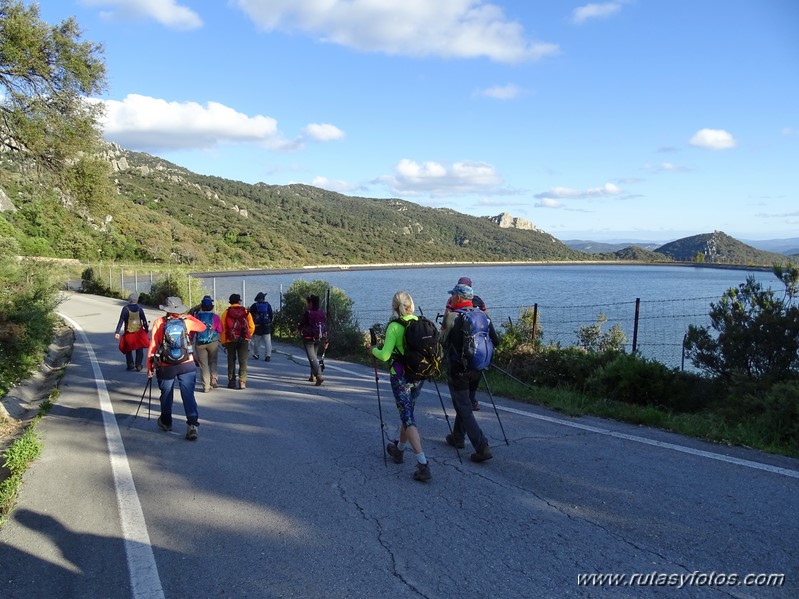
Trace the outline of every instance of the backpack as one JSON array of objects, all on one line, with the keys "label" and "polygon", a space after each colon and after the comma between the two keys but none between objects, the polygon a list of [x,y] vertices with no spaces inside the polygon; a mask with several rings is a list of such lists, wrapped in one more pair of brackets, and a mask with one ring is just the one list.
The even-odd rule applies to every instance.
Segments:
[{"label": "backpack", "polygon": [[396,359],[403,365],[405,378],[410,381],[416,381],[438,376],[440,372],[440,364],[442,356],[442,352],[439,340],[439,331],[435,323],[421,315],[418,319],[405,320],[405,319],[394,320],[404,327],[404,340],[405,354],[401,355],[397,352]]},{"label": "backpack", "polygon": [[182,318],[167,318],[164,323],[163,332],[163,338],[161,342],[159,354],[161,361],[167,364],[179,364],[185,362],[189,357],[192,352],[192,350],[185,322]]},{"label": "backpack", "polygon": [[134,311],[128,308],[128,313],[126,325],[126,329],[125,329],[127,333],[134,333],[139,332],[142,328],[141,314],[139,310]]},{"label": "backpack", "polygon": [[197,344],[207,344],[215,341],[220,337],[217,331],[213,329],[213,320],[215,313],[211,311],[201,311],[196,313],[196,316],[206,327],[205,331],[199,332],[196,336],[195,340]]},{"label": "backpack", "polygon": [[490,366],[494,347],[489,335],[490,320],[486,314],[478,309],[460,309],[456,311],[460,314],[462,335],[462,347],[461,358],[465,366],[470,369],[483,371]]},{"label": "backpack", "polygon": [[254,319],[254,325],[259,326],[269,325],[271,322],[270,310],[270,305],[266,302],[256,302],[255,307],[256,309]]},{"label": "backpack", "polygon": [[227,310],[226,319],[226,329],[228,341],[241,341],[248,338],[248,324],[247,320],[248,312],[242,305],[234,305]]},{"label": "backpack", "polygon": [[327,340],[328,334],[326,323],[326,314],[320,310],[309,310],[307,313],[307,322],[302,329],[302,337],[307,340],[312,340],[316,342]]}]

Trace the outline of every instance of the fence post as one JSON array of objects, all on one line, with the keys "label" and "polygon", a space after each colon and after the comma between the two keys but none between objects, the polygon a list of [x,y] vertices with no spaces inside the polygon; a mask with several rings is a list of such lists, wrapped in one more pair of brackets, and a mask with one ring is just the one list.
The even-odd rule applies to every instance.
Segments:
[{"label": "fence post", "polygon": [[685,353],[685,343],[687,338],[687,334],[684,334],[683,341],[681,349],[681,368],[680,366],[681,371],[684,371]]},{"label": "fence post", "polygon": [[113,289],[112,271],[112,267],[110,264],[109,266],[109,289]]},{"label": "fence post", "polygon": [[246,301],[246,279],[242,279],[242,305],[245,305]]},{"label": "fence post", "polygon": [[187,280],[188,292],[189,306],[193,306],[192,295],[192,280],[191,273],[187,273]]},{"label": "fence post", "polygon": [[124,276],[124,265],[121,269],[120,276],[120,291],[124,291],[125,287]]},{"label": "fence post", "polygon": [[212,278],[212,291],[214,300],[216,303],[217,299],[216,282],[216,281],[216,277]]},{"label": "fence post", "polygon": [[536,339],[536,335],[538,318],[538,305],[536,302],[534,305],[533,319],[531,337],[531,342],[535,348]]},{"label": "fence post", "polygon": [[635,307],[634,325],[633,334],[632,349],[632,353],[635,353],[637,349],[637,344],[638,332],[640,309],[640,298],[636,298]]}]

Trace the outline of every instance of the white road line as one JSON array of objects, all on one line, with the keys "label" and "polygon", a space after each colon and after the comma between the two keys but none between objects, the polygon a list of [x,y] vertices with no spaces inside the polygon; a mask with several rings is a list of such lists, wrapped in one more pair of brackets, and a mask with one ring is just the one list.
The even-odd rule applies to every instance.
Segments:
[{"label": "white road line", "polygon": [[122,531],[127,558],[133,597],[137,599],[162,599],[164,595],[142,509],[137,493],[112,405],[98,361],[89,341],[81,327],[73,320],[67,316],[59,313],[79,334],[87,351],[93,369],[104,425],[118,504]]},{"label": "white road line", "polygon": [[[533,413],[518,409],[496,405],[497,410],[506,412],[559,425],[616,438],[706,458],[780,475],[799,479],[799,471],[779,467],[708,451],[693,448],[610,430]],[[327,367],[336,370],[349,374],[360,376],[364,375],[328,363]],[[435,395],[435,391],[424,387],[423,392]],[[388,379],[388,373],[382,371],[383,378]]]}]

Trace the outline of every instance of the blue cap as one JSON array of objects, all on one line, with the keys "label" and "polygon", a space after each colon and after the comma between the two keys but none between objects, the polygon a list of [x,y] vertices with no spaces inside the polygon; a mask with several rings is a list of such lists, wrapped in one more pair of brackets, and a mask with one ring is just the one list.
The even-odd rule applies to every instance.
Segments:
[{"label": "blue cap", "polygon": [[211,296],[207,295],[202,298],[201,303],[202,307],[210,307],[214,305],[214,302]]},{"label": "blue cap", "polygon": [[449,291],[450,295],[457,295],[465,299],[469,300],[473,299],[474,295],[473,289],[469,286],[464,284],[457,284],[453,289]]}]

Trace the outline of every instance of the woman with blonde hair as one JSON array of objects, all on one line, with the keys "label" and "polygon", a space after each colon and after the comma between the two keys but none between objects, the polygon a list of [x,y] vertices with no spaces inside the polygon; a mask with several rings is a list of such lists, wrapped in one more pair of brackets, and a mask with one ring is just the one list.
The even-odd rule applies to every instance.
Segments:
[{"label": "woman with blonde hair", "polygon": [[406,352],[405,333],[407,325],[418,318],[414,313],[415,307],[412,297],[407,291],[398,291],[392,298],[392,310],[398,316],[390,321],[386,329],[385,341],[381,348],[372,347],[374,357],[384,362],[392,360],[390,371],[390,383],[401,422],[400,438],[387,445],[386,450],[396,463],[403,463],[405,446],[410,445],[417,460],[417,466],[412,478],[418,481],[427,481],[432,478],[428,462],[424,453],[414,415],[415,402],[421,391],[424,380],[412,380],[406,376],[403,359]]}]

